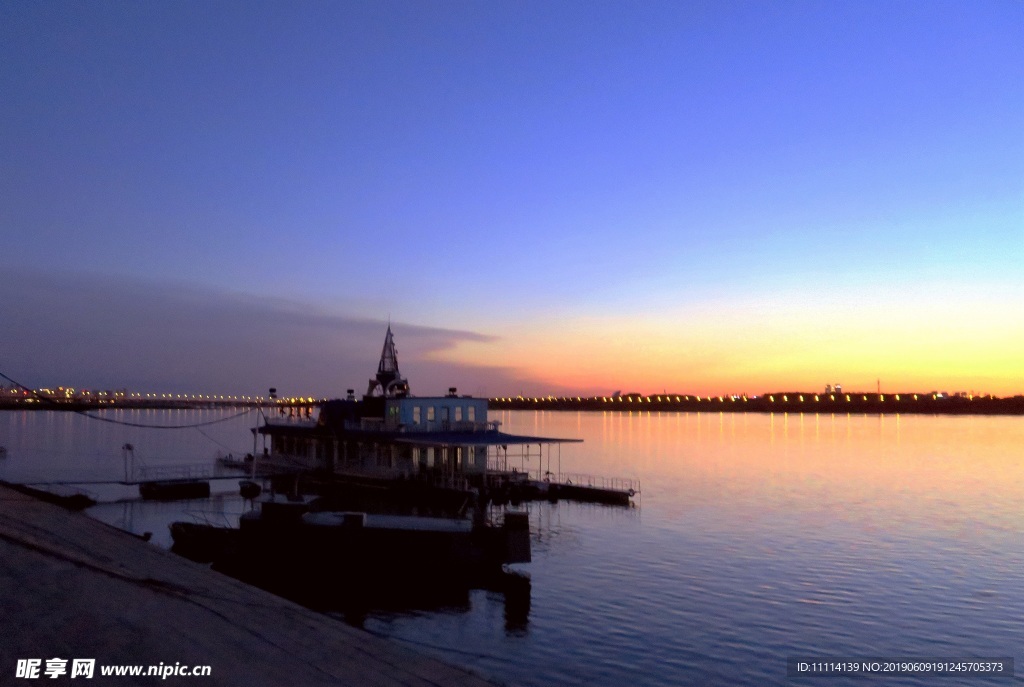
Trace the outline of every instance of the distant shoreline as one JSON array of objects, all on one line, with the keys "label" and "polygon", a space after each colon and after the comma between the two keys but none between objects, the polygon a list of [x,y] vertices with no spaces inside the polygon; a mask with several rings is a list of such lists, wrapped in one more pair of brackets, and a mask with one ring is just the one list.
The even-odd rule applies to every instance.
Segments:
[{"label": "distant shoreline", "polygon": [[301,409],[320,405],[321,401],[281,401],[277,402],[265,401],[249,401],[235,400],[231,401],[177,400],[168,399],[160,400],[143,400],[131,399],[101,402],[81,401],[56,401],[32,399],[12,400],[0,400],[0,410],[59,411],[75,412],[120,409],[186,409],[193,410],[259,408],[266,409]]},{"label": "distant shoreline", "polygon": [[929,394],[863,394],[818,394],[803,392],[782,392],[755,397],[729,396],[637,395],[598,397],[499,398],[490,400],[490,410],[550,410],[567,411],[658,412],[798,413],[917,414],[942,415],[1024,415],[1024,395],[1004,398],[973,396],[946,396]]},{"label": "distant shoreline", "polygon": [[[802,392],[784,392],[755,397],[731,396],[637,395],[598,397],[509,397],[488,399],[490,410],[541,410],[564,411],[659,412],[820,413],[967,415],[1024,415],[1024,397],[941,396],[932,394],[817,394]],[[264,401],[159,400],[126,399],[101,403],[89,402],[0,401],[0,410],[40,410],[77,412],[118,409],[179,409],[194,410],[260,408],[275,408],[295,413],[320,405],[323,401],[279,400],[275,402]]]}]

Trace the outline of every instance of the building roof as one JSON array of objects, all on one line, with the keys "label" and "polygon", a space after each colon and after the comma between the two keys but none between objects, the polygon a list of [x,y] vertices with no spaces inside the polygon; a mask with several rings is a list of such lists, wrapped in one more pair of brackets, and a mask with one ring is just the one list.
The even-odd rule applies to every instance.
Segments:
[{"label": "building roof", "polygon": [[539,444],[580,443],[582,439],[525,436],[508,434],[500,431],[492,431],[469,432],[447,431],[415,432],[406,432],[391,435],[391,439],[394,443],[418,446],[497,446]]},{"label": "building roof", "polygon": [[294,436],[310,436],[331,437],[344,440],[401,444],[415,446],[496,446],[573,443],[581,443],[583,439],[526,436],[510,434],[496,430],[474,431],[415,431],[386,429],[382,427],[352,428],[335,427],[305,423],[268,423],[254,430],[260,434],[282,434]]}]

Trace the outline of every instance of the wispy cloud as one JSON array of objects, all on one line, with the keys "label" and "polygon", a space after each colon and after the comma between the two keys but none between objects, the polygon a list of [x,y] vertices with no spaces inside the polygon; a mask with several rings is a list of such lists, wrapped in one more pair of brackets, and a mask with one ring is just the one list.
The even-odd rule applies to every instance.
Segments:
[{"label": "wispy cloud", "polygon": [[[274,385],[284,394],[341,395],[350,387],[361,393],[376,370],[387,321],[327,311],[306,303],[212,289],[208,287],[89,274],[58,276],[8,272],[0,277],[0,323],[0,370],[31,386],[64,385],[170,392],[259,393]],[[400,366],[417,394],[439,393],[453,385],[468,393],[504,393],[532,385],[510,368],[439,361],[436,357],[463,342],[490,343],[495,337],[477,332],[396,322],[392,323],[399,349]]]}]

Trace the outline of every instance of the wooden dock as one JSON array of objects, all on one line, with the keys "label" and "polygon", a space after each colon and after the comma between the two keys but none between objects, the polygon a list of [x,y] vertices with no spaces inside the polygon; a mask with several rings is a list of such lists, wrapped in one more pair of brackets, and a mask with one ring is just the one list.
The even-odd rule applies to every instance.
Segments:
[{"label": "wooden dock", "polygon": [[7,633],[0,647],[0,684],[13,684],[19,659],[52,659],[96,659],[95,684],[148,684],[156,678],[100,678],[101,665],[156,665],[211,666],[209,677],[171,677],[160,683],[256,687],[286,685],[366,685],[376,687],[488,687],[496,684],[460,667],[425,656],[222,575],[88,517],[0,485],[0,604]]},{"label": "wooden dock", "polygon": [[493,470],[487,473],[483,490],[489,502],[499,506],[509,503],[515,504],[525,501],[545,500],[555,502],[562,499],[579,502],[628,507],[633,504],[633,500],[640,492],[640,481],[635,479],[613,478],[569,473],[557,475],[549,473],[535,477],[529,472]]}]

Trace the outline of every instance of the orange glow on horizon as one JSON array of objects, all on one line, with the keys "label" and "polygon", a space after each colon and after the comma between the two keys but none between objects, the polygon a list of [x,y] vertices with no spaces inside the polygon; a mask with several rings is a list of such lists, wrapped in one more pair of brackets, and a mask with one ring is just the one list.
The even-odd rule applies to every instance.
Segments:
[{"label": "orange glow on horizon", "polygon": [[894,305],[886,293],[834,299],[727,303],[717,307],[689,308],[655,315],[583,316],[509,325],[496,342],[461,344],[439,358],[479,365],[494,365],[495,360],[556,393],[596,395],[612,393],[728,395],[792,391],[818,393],[828,384],[840,383],[852,393],[875,393],[878,379],[883,393],[969,392],[1007,397],[1024,393],[1024,318],[1007,318],[1009,303],[997,310],[985,294],[941,294],[924,288],[918,293],[904,294],[902,303]]}]

